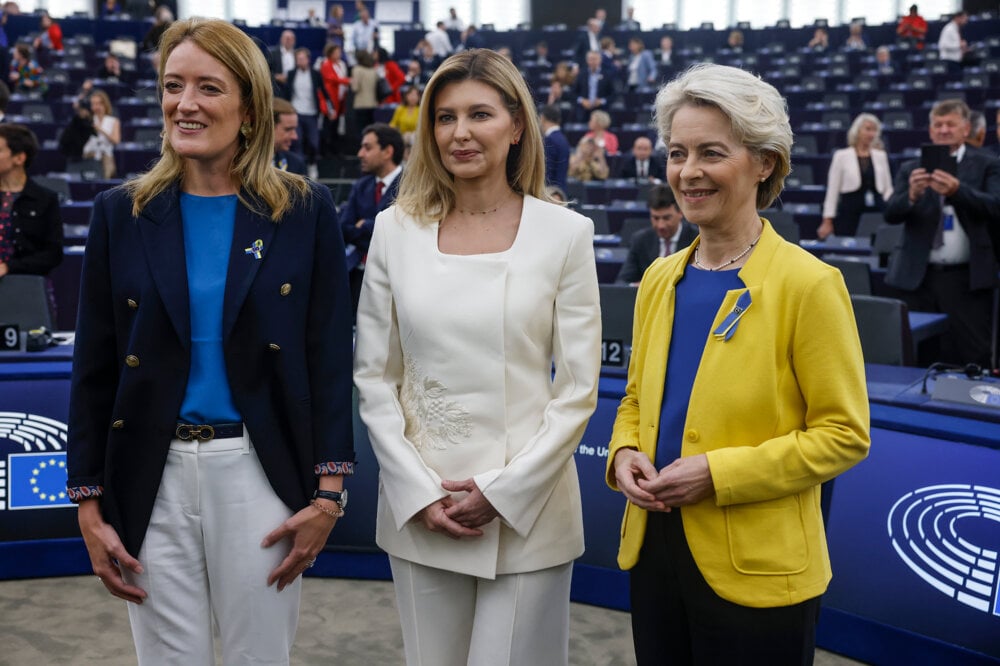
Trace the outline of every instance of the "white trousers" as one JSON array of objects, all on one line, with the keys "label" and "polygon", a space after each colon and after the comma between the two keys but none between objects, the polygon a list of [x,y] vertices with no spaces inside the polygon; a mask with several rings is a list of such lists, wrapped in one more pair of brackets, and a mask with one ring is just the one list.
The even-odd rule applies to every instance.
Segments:
[{"label": "white trousers", "polygon": [[203,443],[173,440],[147,531],[138,558],[145,571],[139,576],[125,570],[125,579],[148,592],[143,604],[128,604],[129,616],[140,666],[208,666],[214,664],[213,620],[219,632],[223,662],[227,666],[240,666],[250,664],[287,665],[297,626],[301,577],[278,594],[276,585],[266,586],[268,575],[291,550],[286,540],[265,549],[260,545],[265,535],[280,525],[292,513],[272,490],[246,433],[242,438],[218,439]]},{"label": "white trousers", "polygon": [[428,567],[391,556],[390,561],[401,622],[407,666],[565,666],[568,662],[569,620],[569,603],[572,563],[538,571],[516,574],[498,575],[495,581]]}]

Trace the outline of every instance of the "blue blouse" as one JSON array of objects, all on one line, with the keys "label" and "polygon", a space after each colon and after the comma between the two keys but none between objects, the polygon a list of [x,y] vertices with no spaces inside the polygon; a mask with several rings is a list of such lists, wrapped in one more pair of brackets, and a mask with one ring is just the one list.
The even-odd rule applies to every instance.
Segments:
[{"label": "blue blouse", "polygon": [[722,271],[707,271],[688,265],[683,276],[676,286],[675,311],[669,349],[655,460],[656,469],[661,469],[680,457],[683,433],[692,389],[703,352],[716,316],[728,291],[746,288],[736,270]]},{"label": "blue blouse", "polygon": [[222,326],[224,295],[238,199],[236,195],[206,197],[181,193],[180,198],[189,293],[191,324],[191,364],[185,396],[180,410],[179,421],[193,424],[210,424],[240,422],[244,419],[233,402],[223,355]]}]

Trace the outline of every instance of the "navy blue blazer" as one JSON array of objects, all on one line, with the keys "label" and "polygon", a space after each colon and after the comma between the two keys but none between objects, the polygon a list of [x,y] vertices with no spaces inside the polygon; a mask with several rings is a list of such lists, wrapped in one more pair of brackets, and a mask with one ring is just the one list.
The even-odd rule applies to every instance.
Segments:
[{"label": "navy blue blazer", "polygon": [[[966,152],[957,169],[960,189],[945,201],[954,207],[957,216],[970,241],[969,288],[973,290],[994,288],[998,283],[998,252],[993,245],[993,237],[1000,240],[995,228],[1000,217],[1000,161],[984,151],[966,145]],[[904,290],[916,290],[925,277],[934,239],[941,218],[940,196],[929,188],[912,206],[909,201],[909,177],[913,170],[919,167],[919,160],[912,160],[903,164],[896,177],[893,194],[887,202],[884,215],[887,224],[904,224],[902,246],[891,257],[885,280],[886,284]]]},{"label": "navy blue blazer", "polygon": [[278,169],[282,168],[282,161],[284,161],[285,168],[283,169],[290,173],[307,176],[307,166],[302,157],[290,151],[276,151],[274,159],[274,164]]},{"label": "navy blue blazer", "polygon": [[[602,70],[598,79],[596,88],[597,98],[604,100],[604,106],[610,104],[614,91],[611,78]],[[590,71],[584,66],[579,72],[574,85],[575,101],[589,98],[589,81]]]},{"label": "navy blue blazer", "polygon": [[[191,359],[190,305],[178,187],[174,186],[151,200],[137,218],[131,214],[132,198],[121,187],[100,193],[95,199],[84,261],[71,386],[67,483],[71,497],[100,495],[103,518],[116,529],[129,553],[137,556],[145,534],[186,389]],[[224,359],[232,395],[272,488],[293,512],[305,507],[318,485],[317,474],[324,463],[354,461],[352,426],[352,318],[343,244],[335,224],[335,208],[328,188],[311,183],[311,194],[276,224],[240,203],[237,207],[222,313]]]},{"label": "navy blue blazer", "polygon": [[[357,179],[352,188],[347,202],[341,207],[339,220],[345,242],[353,244],[363,253],[367,252],[374,228],[375,217],[378,213],[392,205],[398,193],[402,173],[400,173],[383,193],[379,205],[375,205],[374,195],[375,191],[376,177],[370,174]],[[365,220],[361,227],[357,227],[356,222],[361,219]]]},{"label": "navy blue blazer", "polygon": [[557,129],[545,136],[543,142],[545,161],[546,183],[557,186],[565,192],[567,185],[567,177],[571,148],[567,139],[561,129]]}]

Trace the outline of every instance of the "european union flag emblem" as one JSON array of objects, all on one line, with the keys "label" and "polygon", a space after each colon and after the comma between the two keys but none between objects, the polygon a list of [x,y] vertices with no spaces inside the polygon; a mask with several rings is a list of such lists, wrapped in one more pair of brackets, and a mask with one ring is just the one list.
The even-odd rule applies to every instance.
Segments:
[{"label": "european union flag emblem", "polygon": [[8,458],[8,469],[9,509],[34,509],[72,506],[66,491],[67,474],[65,452],[42,452],[38,453],[10,454]]}]

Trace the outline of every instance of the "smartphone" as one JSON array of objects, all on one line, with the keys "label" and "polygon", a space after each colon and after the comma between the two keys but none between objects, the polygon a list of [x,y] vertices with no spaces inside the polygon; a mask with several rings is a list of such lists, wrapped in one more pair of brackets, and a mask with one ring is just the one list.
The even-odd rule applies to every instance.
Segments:
[{"label": "smartphone", "polygon": [[929,173],[933,172],[936,168],[953,175],[957,175],[957,162],[955,157],[950,154],[950,146],[933,144],[924,144],[921,146],[920,161],[920,167],[924,169]]}]

